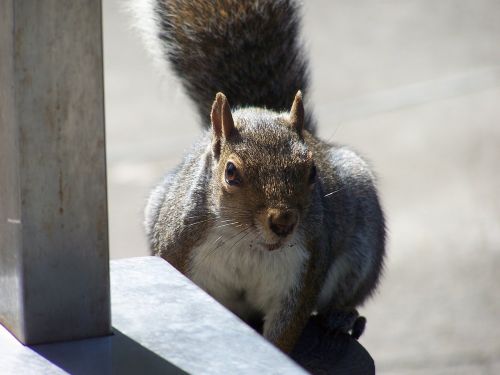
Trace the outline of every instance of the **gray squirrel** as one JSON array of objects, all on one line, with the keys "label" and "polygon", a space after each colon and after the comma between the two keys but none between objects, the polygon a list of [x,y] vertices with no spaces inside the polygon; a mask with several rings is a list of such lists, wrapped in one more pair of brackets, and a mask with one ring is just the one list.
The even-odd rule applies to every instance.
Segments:
[{"label": "gray squirrel", "polygon": [[179,165],[164,178],[151,194],[145,210],[145,226],[152,253],[165,259],[227,308],[257,329],[270,341],[287,354],[291,351],[312,314],[317,314],[329,328],[350,333],[357,339],[364,329],[364,318],[358,316],[356,308],[372,294],[379,282],[385,250],[385,225],[373,174],[365,161],[349,148],[325,142],[315,136],[316,126],[310,103],[303,103],[309,87],[307,66],[299,36],[299,5],[294,0],[140,0],[143,21],[148,22],[149,43],[179,76],[188,95],[196,105],[203,126],[208,128]]}]

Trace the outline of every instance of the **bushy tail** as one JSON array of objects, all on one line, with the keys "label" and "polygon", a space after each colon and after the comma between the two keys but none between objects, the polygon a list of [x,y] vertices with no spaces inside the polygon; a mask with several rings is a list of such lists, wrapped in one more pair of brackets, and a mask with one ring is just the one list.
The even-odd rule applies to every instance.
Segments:
[{"label": "bushy tail", "polygon": [[[279,111],[288,110],[298,89],[304,91],[307,99],[308,79],[307,66],[299,36],[300,16],[296,1],[288,0],[146,0],[153,9],[156,37],[160,39],[161,53],[170,61],[171,65],[182,81],[188,94],[194,102],[202,119],[203,123],[208,125],[211,106],[217,92],[223,92],[227,97],[232,107],[255,106]],[[310,130],[314,128],[311,114],[306,109],[306,128]]]}]

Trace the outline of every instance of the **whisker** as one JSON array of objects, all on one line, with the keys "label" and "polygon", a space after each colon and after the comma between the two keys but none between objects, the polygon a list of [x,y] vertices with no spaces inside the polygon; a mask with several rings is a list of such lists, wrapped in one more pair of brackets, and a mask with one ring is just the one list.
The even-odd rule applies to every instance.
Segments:
[{"label": "whisker", "polygon": [[[204,263],[208,257],[209,256],[213,253],[219,248],[218,246],[214,246],[212,250],[208,251],[207,254],[205,254],[201,260],[196,262],[197,263]],[[223,235],[218,236],[215,240],[210,243],[212,245],[216,245],[218,241],[220,241],[223,237]],[[190,274],[193,270],[194,264],[195,266],[194,262],[191,262],[190,266],[189,264],[189,272]]]},{"label": "whisker", "polygon": [[333,132],[330,136],[326,141],[326,143],[327,143],[331,142],[337,133],[342,127],[344,124],[345,123],[341,122],[335,128]]},{"label": "whisker", "polygon": [[337,193],[345,189],[343,186],[342,188],[340,188],[325,195],[322,197],[327,197]]},{"label": "whisker", "polygon": [[[207,216],[211,216],[211,214],[207,213],[202,213],[204,214],[189,216],[185,216],[181,217],[185,220],[188,219],[194,219],[207,218]],[[208,217],[208,219],[216,219],[216,217]]]},{"label": "whisker", "polygon": [[[207,251],[205,255],[203,257],[200,262],[202,263],[206,261],[206,259],[214,254],[217,250],[221,248],[220,246],[214,246],[211,250]],[[246,231],[250,227],[245,227],[245,228],[239,231],[235,234],[230,237],[222,246],[223,248],[225,244],[226,243],[237,237]],[[214,243],[215,244],[216,240]]]},{"label": "whisker", "polygon": [[228,251],[231,251],[232,250],[234,246],[240,242],[247,236],[252,232],[250,231],[249,231],[244,235],[239,239],[239,240],[234,243]]},{"label": "whisker", "polygon": [[[185,226],[188,227],[195,225],[212,221],[217,221],[221,223],[226,223],[233,220],[233,219],[218,220],[214,218],[211,218],[203,220],[193,223],[190,223]],[[234,223],[228,223],[230,224],[239,223],[235,221]]]},{"label": "whisker", "polygon": [[[250,227],[248,224],[247,226],[242,229],[225,241],[225,243],[227,243],[231,241],[233,239],[239,237],[237,236],[241,236],[239,240],[238,238],[231,246],[228,251],[230,251],[235,245],[237,243],[243,238],[246,236],[245,232],[252,233],[249,231]],[[208,252],[207,255],[208,256],[210,256],[214,254],[216,250],[222,248],[220,247],[214,247],[214,249]],[[206,257],[203,259],[205,260]],[[224,246],[225,245],[221,246],[224,247]]]},{"label": "whisker", "polygon": [[200,221],[193,223],[191,223],[187,225],[185,226],[188,227],[199,224],[207,222],[213,219],[207,219],[205,220]]},{"label": "whisker", "polygon": [[239,222],[238,221],[234,221],[234,222],[223,224],[215,227],[213,228],[218,228],[216,229],[230,225],[239,224]]}]

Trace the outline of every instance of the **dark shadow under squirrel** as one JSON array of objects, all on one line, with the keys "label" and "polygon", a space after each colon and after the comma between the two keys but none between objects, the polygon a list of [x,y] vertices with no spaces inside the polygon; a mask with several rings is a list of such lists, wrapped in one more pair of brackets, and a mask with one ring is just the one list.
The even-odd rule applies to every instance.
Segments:
[{"label": "dark shadow under squirrel", "polygon": [[383,262],[385,243],[384,217],[379,203],[373,174],[364,160],[349,148],[321,141],[314,134],[315,127],[311,106],[303,103],[302,93],[308,90],[307,66],[299,39],[299,10],[295,1],[287,0],[238,1],[234,0],[197,1],[179,0],[147,0],[142,7],[147,13],[137,15],[150,35],[149,44],[154,45],[179,76],[188,94],[196,105],[203,124],[210,127],[174,171],[168,173],[151,194],[146,210],[146,228],[152,252],[164,258],[225,306],[257,329],[281,350],[290,354],[312,313],[329,329],[350,333],[357,338],[363,332],[365,320],[357,315],[356,308],[372,294],[377,285]]}]

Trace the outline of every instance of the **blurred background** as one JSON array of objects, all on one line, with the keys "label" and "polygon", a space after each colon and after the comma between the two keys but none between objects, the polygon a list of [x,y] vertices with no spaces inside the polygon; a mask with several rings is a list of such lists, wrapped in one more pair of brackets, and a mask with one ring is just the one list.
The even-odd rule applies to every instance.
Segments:
[{"label": "blurred background", "polygon": [[[379,374],[500,374],[500,160],[500,2],[496,0],[427,0],[345,1],[309,1],[304,8],[303,33],[311,59],[312,91],[321,137],[350,145],[371,161],[379,177],[379,186],[388,221],[389,237],[386,269],[378,294],[360,310],[368,319],[367,330],[360,340],[375,359]],[[167,170],[176,165],[200,131],[194,109],[169,71],[159,72],[152,63],[119,0],[105,0],[103,5],[110,238],[112,258],[148,255],[142,223],[144,206],[150,190]]]}]

